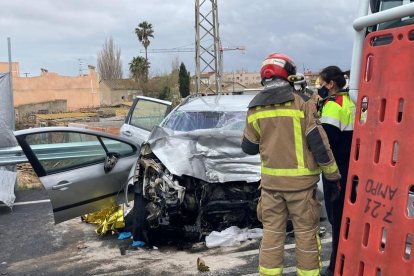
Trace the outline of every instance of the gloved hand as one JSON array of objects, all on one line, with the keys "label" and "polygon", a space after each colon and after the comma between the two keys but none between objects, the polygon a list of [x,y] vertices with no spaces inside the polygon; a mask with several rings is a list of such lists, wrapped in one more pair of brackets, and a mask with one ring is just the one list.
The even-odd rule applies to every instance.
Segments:
[{"label": "gloved hand", "polygon": [[330,200],[332,202],[338,199],[339,199],[340,194],[341,190],[340,180],[339,182],[339,180],[335,182],[334,186],[336,186],[332,189],[331,193]]}]

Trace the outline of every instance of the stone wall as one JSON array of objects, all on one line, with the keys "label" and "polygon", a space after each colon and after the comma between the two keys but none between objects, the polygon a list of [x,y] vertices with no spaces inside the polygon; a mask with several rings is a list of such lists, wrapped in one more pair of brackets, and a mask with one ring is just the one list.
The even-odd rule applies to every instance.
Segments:
[{"label": "stone wall", "polygon": [[38,113],[42,113],[46,114],[51,113],[58,113],[67,112],[67,100],[55,100],[53,101],[43,102],[30,104],[26,104],[20,105],[15,107],[16,121],[18,123],[22,122],[23,123],[27,123],[34,122],[35,119],[34,114]]}]

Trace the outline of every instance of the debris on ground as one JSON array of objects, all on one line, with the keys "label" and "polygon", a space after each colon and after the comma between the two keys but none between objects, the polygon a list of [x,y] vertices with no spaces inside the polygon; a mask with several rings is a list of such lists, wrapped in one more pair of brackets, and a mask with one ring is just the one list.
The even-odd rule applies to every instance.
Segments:
[{"label": "debris on ground", "polygon": [[84,244],[78,244],[77,247],[77,249],[82,250],[80,249],[85,249],[88,247]]},{"label": "debris on ground", "polygon": [[224,247],[229,246],[240,246],[241,242],[245,241],[249,239],[258,239],[262,238],[263,234],[263,230],[260,228],[255,228],[251,229],[245,228],[241,229],[236,226],[232,226],[220,232],[214,231],[209,234],[205,239],[207,248],[210,248],[224,246]]},{"label": "debris on ground", "polygon": [[210,271],[209,266],[206,266],[204,260],[202,260],[202,259],[198,257],[197,260],[197,269],[202,272],[206,272]]},{"label": "debris on ground", "polygon": [[126,255],[126,248],[124,247],[119,247],[121,255]]},{"label": "debris on ground", "polygon": [[132,234],[131,232],[121,232],[120,234],[119,232],[118,239],[118,240],[122,240],[126,239],[131,238]]},{"label": "debris on ground", "polygon": [[95,232],[100,235],[104,235],[109,231],[113,234],[117,233],[118,229],[122,229],[125,227],[124,214],[123,210],[121,206],[114,206],[109,208],[103,209],[99,211],[88,214],[81,216],[82,220],[88,223],[95,224],[97,225]]},{"label": "debris on ground", "polygon": [[141,241],[133,241],[132,243],[132,247],[136,247],[134,248],[139,247],[143,247],[145,244],[145,242]]}]

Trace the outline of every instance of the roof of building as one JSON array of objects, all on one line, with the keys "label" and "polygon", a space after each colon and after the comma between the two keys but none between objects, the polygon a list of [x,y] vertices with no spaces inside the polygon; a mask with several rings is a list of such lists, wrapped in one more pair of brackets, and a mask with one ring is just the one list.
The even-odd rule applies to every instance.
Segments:
[{"label": "roof of building", "polygon": [[139,85],[137,82],[132,79],[112,79],[110,80],[101,80],[101,82],[105,84],[112,90],[140,90]]},{"label": "roof of building", "polygon": [[216,73],[214,72],[205,72],[207,73],[203,73],[199,76],[202,78],[208,78]]}]

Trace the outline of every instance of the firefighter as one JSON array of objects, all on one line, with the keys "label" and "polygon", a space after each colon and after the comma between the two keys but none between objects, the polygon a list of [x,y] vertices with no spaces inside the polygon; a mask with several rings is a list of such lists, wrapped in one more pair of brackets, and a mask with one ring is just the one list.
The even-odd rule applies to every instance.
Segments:
[{"label": "firefighter", "polygon": [[338,189],[332,189],[332,180],[323,177],[323,182],[325,202],[325,206],[327,211],[328,219],[332,226],[332,250],[330,260],[330,265],[324,273],[326,275],[332,275],[335,269],[336,254],[338,246],[342,215],[343,211],[345,194],[345,188],[349,166],[350,154],[354,124],[355,106],[349,96],[348,91],[344,88],[347,84],[344,72],[337,66],[330,66],[323,69],[320,73],[321,86],[325,88],[328,92],[327,97],[322,101],[320,113],[320,120],[324,129],[327,134],[332,151],[342,177],[340,181],[340,193],[338,194]]},{"label": "firefighter", "polygon": [[249,105],[241,147],[245,153],[253,155],[259,153],[262,161],[261,170],[261,195],[257,207],[257,215],[263,226],[263,237],[260,248],[259,259],[259,275],[282,275],[284,258],[284,243],[288,216],[292,221],[295,234],[297,271],[297,275],[319,275],[321,267],[321,261],[320,257],[321,247],[319,235],[320,204],[316,197],[316,189],[321,169],[327,179],[335,181],[341,178],[325,133],[314,117],[315,105],[310,101],[305,101],[294,92],[293,83],[288,81],[288,76],[296,74],[296,67],[293,61],[286,55],[279,53],[273,53],[264,60],[260,72],[264,89],[252,99]]},{"label": "firefighter", "polygon": [[314,102],[316,104],[319,98],[319,96],[313,91],[307,87],[307,82],[304,75],[300,73],[298,73],[295,75],[289,76],[288,80],[292,82],[293,82],[294,89],[296,93],[300,96],[306,101],[310,100],[311,98]]}]

